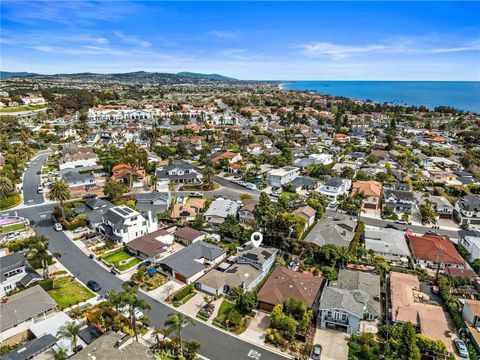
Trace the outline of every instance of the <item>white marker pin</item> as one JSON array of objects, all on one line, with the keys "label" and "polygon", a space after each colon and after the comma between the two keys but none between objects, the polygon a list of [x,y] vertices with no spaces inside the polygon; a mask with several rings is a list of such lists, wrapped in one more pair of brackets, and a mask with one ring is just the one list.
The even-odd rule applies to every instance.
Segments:
[{"label": "white marker pin", "polygon": [[258,232],[255,232],[251,234],[251,241],[254,246],[258,248],[261,244],[263,240],[263,236],[262,233]]}]

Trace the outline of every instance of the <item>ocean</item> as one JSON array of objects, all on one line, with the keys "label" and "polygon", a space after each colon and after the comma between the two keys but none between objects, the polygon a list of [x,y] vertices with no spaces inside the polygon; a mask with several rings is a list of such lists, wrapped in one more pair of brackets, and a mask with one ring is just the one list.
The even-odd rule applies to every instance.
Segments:
[{"label": "ocean", "polygon": [[384,102],[395,104],[423,106],[432,109],[437,106],[450,106],[460,110],[469,111],[480,113],[480,82],[476,81],[468,82],[454,81],[289,81],[282,84],[282,88],[289,90],[311,90],[324,94],[344,97],[361,100],[370,100],[383,103]]}]

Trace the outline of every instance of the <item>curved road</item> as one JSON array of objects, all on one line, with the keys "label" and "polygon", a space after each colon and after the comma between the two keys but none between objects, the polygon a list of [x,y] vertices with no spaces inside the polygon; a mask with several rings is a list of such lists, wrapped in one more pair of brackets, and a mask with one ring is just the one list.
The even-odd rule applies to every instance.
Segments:
[{"label": "curved road", "polygon": [[31,161],[29,167],[26,168],[23,179],[23,191],[24,205],[33,205],[40,204],[44,203],[44,195],[37,192],[38,185],[42,184],[41,183],[41,175],[37,174],[40,172],[44,161],[48,158],[49,152],[42,152],[35,156]]}]

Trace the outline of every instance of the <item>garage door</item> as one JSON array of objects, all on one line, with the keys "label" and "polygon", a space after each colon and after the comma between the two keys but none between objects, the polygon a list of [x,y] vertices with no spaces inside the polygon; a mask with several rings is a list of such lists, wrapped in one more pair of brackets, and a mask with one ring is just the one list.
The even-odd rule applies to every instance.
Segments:
[{"label": "garage door", "polygon": [[183,276],[177,273],[175,273],[175,279],[176,279],[182,282],[186,283],[187,281],[186,277]]}]

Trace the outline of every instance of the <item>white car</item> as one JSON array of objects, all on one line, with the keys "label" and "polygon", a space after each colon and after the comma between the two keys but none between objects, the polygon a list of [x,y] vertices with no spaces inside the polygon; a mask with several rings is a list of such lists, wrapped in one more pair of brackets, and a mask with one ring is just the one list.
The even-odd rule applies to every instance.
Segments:
[{"label": "white car", "polygon": [[246,183],[245,186],[246,188],[252,190],[256,190],[256,185],[251,183]]},{"label": "white car", "polygon": [[54,226],[53,226],[56,231],[62,231],[63,229],[62,225],[59,223],[55,223]]},{"label": "white car", "polygon": [[43,192],[43,186],[42,185],[38,185],[37,189],[37,193],[42,194]]}]

